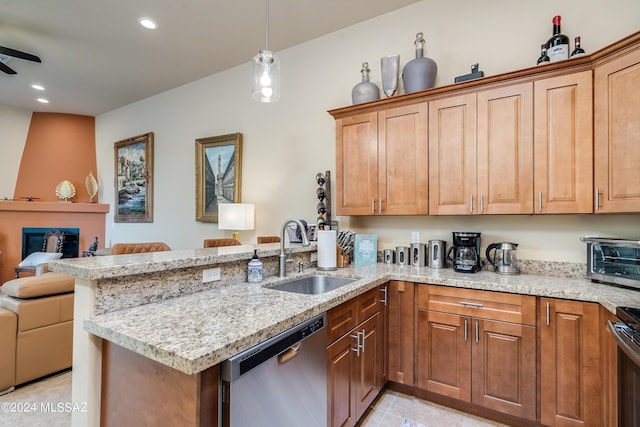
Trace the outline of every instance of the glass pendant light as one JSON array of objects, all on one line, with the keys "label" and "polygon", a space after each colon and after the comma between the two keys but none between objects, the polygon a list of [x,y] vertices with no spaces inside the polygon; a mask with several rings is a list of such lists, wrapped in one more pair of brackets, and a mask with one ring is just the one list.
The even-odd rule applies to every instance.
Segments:
[{"label": "glass pendant light", "polygon": [[253,59],[253,68],[252,72],[253,80],[253,98],[261,102],[277,102],[280,96],[280,62],[273,52],[268,49],[269,19],[269,0],[266,0],[266,36],[265,49],[260,51]]}]

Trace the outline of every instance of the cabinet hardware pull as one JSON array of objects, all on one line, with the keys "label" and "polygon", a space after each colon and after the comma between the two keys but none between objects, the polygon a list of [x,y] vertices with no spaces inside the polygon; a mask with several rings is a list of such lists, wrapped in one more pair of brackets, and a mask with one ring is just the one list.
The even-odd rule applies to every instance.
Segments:
[{"label": "cabinet hardware pull", "polygon": [[546,302],[546,325],[549,326],[550,324],[550,302]]},{"label": "cabinet hardware pull", "polygon": [[365,329],[364,328],[359,334],[361,333],[362,340],[361,348],[361,352],[364,353],[365,351]]},{"label": "cabinet hardware pull", "polygon": [[600,209],[601,208],[600,201],[600,196],[602,193],[602,191],[601,193],[597,187],[595,190],[595,209],[596,211]]},{"label": "cabinet hardware pull", "polygon": [[484,304],[480,303],[465,301],[460,301],[459,304],[462,305],[474,308],[480,308],[484,306],[482,305]]},{"label": "cabinet hardware pull", "polygon": [[468,338],[468,322],[465,318],[464,323],[464,341],[467,342]]},{"label": "cabinet hardware pull", "polygon": [[477,319],[475,322],[475,339],[476,345],[479,341],[479,325]]},{"label": "cabinet hardware pull", "polygon": [[539,212],[542,212],[543,208],[543,193],[541,192],[539,192]]},{"label": "cabinet hardware pull", "polygon": [[379,290],[384,293],[384,296],[382,300],[379,300],[379,302],[382,302],[386,308],[387,304],[387,286],[386,286],[383,288]]},{"label": "cabinet hardware pull", "polygon": [[357,339],[356,340],[356,346],[355,348],[351,348],[352,351],[356,352],[356,353],[359,358],[360,354],[360,332],[356,332],[358,333],[356,335],[352,335],[349,337]]},{"label": "cabinet hardware pull", "polygon": [[372,198],[371,201],[371,213],[374,214],[375,214],[375,198]]},{"label": "cabinet hardware pull", "polygon": [[484,211],[484,197],[482,193],[480,195],[480,213],[483,213]]},{"label": "cabinet hardware pull", "polygon": [[382,214],[382,208],[383,200],[381,197],[379,200],[379,214]]},{"label": "cabinet hardware pull", "polygon": [[471,194],[470,197],[470,213],[473,213],[473,194]]}]

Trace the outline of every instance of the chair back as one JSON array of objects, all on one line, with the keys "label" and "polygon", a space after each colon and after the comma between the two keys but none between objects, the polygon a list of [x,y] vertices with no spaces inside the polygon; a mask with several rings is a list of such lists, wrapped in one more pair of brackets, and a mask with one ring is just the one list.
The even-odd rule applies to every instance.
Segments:
[{"label": "chair back", "polygon": [[163,251],[171,251],[171,248],[166,244],[162,242],[147,242],[143,243],[117,243],[112,246],[111,251],[112,255],[128,254],[143,253]]},{"label": "chair back", "polygon": [[204,248],[209,248],[227,246],[236,246],[242,244],[238,240],[231,238],[214,238],[210,239],[205,239],[203,244]]},{"label": "chair back", "polygon": [[281,241],[280,237],[278,236],[258,236],[257,238],[257,242],[258,244],[267,243],[277,243]]},{"label": "chair back", "polygon": [[54,229],[47,232],[44,237],[42,252],[62,253],[64,237],[64,233],[57,229]]}]

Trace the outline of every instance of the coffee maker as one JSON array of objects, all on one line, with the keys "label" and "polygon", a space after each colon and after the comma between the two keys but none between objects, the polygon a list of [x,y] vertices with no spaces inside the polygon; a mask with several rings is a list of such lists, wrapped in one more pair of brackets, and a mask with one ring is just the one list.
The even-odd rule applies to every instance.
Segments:
[{"label": "coffee maker", "polygon": [[452,262],[454,271],[466,273],[474,273],[480,270],[483,265],[480,255],[481,233],[469,232],[453,232],[453,244],[447,254],[447,259]]}]

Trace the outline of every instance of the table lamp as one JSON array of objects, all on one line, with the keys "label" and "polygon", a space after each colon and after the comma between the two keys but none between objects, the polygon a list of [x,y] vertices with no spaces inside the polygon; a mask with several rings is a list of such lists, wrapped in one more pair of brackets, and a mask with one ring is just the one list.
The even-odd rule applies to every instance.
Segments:
[{"label": "table lamp", "polygon": [[255,208],[253,204],[239,203],[222,203],[218,205],[218,228],[221,230],[233,230],[233,238],[239,241],[239,230],[254,230],[254,216]]}]

